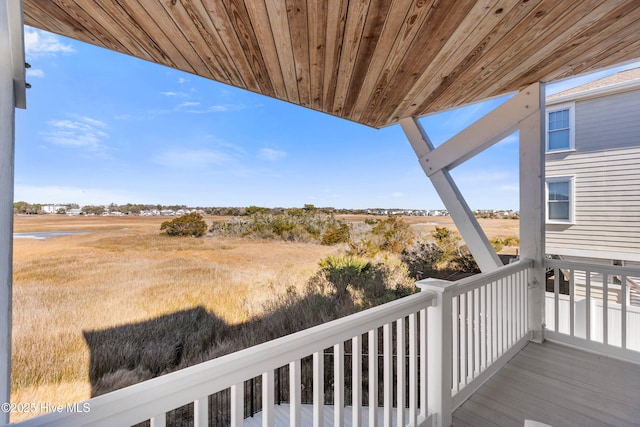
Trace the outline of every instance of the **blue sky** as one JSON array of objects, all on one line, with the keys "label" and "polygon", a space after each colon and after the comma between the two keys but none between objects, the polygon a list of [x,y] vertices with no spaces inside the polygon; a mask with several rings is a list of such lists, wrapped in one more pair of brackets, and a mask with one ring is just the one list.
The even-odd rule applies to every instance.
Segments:
[{"label": "blue sky", "polygon": [[[16,148],[15,199],[35,203],[123,204],[127,203],[174,204],[193,206],[236,206],[299,207],[309,203],[321,207],[352,208],[390,207],[421,209],[442,209],[442,205],[399,126],[377,130],[161,66],[27,27],[25,31],[26,57],[32,68],[28,70],[27,108],[16,113]],[[518,209],[518,150],[517,135],[512,135],[451,172],[472,209]],[[436,146],[506,100],[498,99],[421,119],[424,127]],[[550,86],[547,90],[558,91],[602,76],[604,72],[597,75]]]}]

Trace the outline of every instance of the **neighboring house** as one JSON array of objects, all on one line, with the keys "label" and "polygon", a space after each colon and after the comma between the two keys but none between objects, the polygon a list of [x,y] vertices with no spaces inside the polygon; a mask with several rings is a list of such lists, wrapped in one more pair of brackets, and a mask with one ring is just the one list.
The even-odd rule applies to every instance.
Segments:
[{"label": "neighboring house", "polygon": [[635,68],[547,97],[546,124],[547,141],[546,168],[547,203],[546,252],[564,259],[632,266],[640,266],[640,68]]}]

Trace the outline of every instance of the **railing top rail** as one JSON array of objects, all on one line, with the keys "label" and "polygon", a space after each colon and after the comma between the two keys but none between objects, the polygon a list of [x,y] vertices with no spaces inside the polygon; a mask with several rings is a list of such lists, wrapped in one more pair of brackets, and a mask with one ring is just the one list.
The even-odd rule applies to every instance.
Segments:
[{"label": "railing top rail", "polygon": [[312,354],[428,307],[435,304],[436,296],[433,292],[422,292],[274,340],[205,362],[91,399],[91,412],[83,414],[64,413],[50,413],[17,424],[22,427],[54,425],[75,426],[97,426],[132,425],[227,388],[233,385]]},{"label": "railing top rail", "polygon": [[437,281],[432,285],[427,281],[418,283],[427,289],[431,290],[450,293],[453,297],[474,289],[479,288],[487,284],[506,277],[517,272],[533,267],[533,261],[529,259],[523,259],[504,266],[490,272],[481,273],[455,282]]},{"label": "railing top rail", "polygon": [[621,275],[635,277],[640,277],[640,268],[636,267],[632,267],[609,265],[590,263],[551,259],[546,261],[545,265],[549,268],[553,268],[570,269],[588,272],[601,273],[616,275]]}]

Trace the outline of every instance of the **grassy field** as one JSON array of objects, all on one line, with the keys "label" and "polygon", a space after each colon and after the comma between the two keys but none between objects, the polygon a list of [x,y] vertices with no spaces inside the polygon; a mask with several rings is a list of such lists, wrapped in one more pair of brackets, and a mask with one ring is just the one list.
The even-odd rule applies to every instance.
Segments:
[{"label": "grassy field", "polygon": [[[46,216],[19,216],[15,218],[15,232],[56,231],[86,231],[83,233],[40,240],[14,239],[14,277],[12,402],[63,404],[87,399],[92,395],[89,374],[90,355],[84,333],[146,321],[186,310],[204,310],[229,325],[239,325],[260,314],[266,305],[281,297],[288,288],[301,289],[316,270],[320,259],[337,252],[340,248],[310,244],[223,238],[172,238],[159,235],[159,226],[167,218],[147,217],[72,217],[50,215]],[[513,220],[483,220],[482,224],[490,238],[518,235],[518,222]],[[407,221],[420,233],[430,233],[436,225],[454,228],[450,218],[422,218],[408,217]],[[342,217],[349,221],[362,221],[364,217]],[[21,420],[21,414],[12,414],[12,421]],[[208,222],[224,218],[206,218]]]}]

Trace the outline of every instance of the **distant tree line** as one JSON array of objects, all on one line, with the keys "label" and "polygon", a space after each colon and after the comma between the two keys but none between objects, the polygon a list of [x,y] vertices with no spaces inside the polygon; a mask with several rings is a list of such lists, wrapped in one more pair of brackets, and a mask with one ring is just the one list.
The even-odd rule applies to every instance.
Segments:
[{"label": "distant tree line", "polygon": [[[30,203],[23,201],[14,202],[14,214],[44,214],[49,213],[64,214],[68,213],[73,209],[81,209],[81,213],[85,215],[101,215],[106,212],[127,215],[139,215],[144,212],[157,211],[196,210],[204,214],[214,216],[228,216],[232,217],[251,216],[257,213],[267,215],[279,215],[290,214],[296,210],[303,212],[311,212],[323,214],[352,214],[356,215],[375,214],[382,211],[387,213],[379,215],[388,215],[389,209],[351,209],[328,207],[317,207],[312,204],[306,204],[301,208],[291,208],[277,207],[271,208],[252,205],[247,207],[188,207],[184,205],[170,205],[129,203],[120,205],[113,203],[106,205],[86,205],[81,207],[76,203],[58,204]],[[475,210],[474,215],[478,218],[486,218],[519,219],[518,212],[510,210]],[[412,212],[414,211],[398,209],[392,213]],[[57,206],[56,211],[44,210],[49,206]]]},{"label": "distant tree line", "polygon": [[[287,208],[279,207],[271,208],[255,206],[243,207],[189,207],[182,205],[142,204],[130,203],[119,205],[114,203],[107,205],[86,205],[81,208],[78,204],[74,203],[60,204],[30,203],[23,201],[18,201],[14,203],[14,213],[19,214],[45,214],[49,213],[66,214],[72,209],[81,209],[81,213],[87,215],[100,215],[106,212],[114,213],[118,212],[125,215],[138,215],[143,212],[155,210],[160,211],[175,211],[188,209],[202,211],[207,215],[218,216],[250,216],[256,213],[279,215],[298,209],[302,211],[311,211],[328,214],[336,213],[345,214],[366,214],[369,212],[365,209],[338,209],[331,207],[316,207],[312,204],[306,204],[301,208]],[[48,212],[44,210],[44,206],[60,206],[55,212]]]}]

